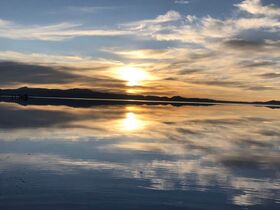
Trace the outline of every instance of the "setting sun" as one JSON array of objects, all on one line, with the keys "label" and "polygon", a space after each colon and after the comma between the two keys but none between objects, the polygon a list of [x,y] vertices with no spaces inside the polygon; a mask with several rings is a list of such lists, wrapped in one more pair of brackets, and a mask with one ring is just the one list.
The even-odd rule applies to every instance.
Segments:
[{"label": "setting sun", "polygon": [[120,78],[123,80],[127,81],[127,86],[137,86],[141,84],[141,81],[146,80],[148,78],[148,74],[143,69],[129,66],[127,66],[125,67],[119,68],[118,73]]}]

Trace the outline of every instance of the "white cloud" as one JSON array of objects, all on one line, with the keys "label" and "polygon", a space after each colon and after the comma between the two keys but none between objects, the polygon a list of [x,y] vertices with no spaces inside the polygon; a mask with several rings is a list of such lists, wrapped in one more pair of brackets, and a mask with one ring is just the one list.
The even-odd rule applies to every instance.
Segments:
[{"label": "white cloud", "polygon": [[86,6],[78,7],[70,6],[66,8],[66,12],[74,13],[85,14],[89,14],[96,13],[101,11],[114,9],[114,7],[97,6]]},{"label": "white cloud", "polygon": [[241,10],[254,15],[258,15],[273,16],[280,16],[280,8],[277,7],[273,4],[272,4],[265,6],[263,5],[261,0],[246,0],[238,4],[234,5],[239,8]]},{"label": "white cloud", "polygon": [[35,25],[22,25],[9,21],[4,20],[0,20],[0,37],[2,37],[11,39],[32,40],[56,41],[59,41],[75,37],[86,36],[118,36],[132,34],[128,31],[125,31],[113,29],[94,29],[90,28],[88,29],[84,28],[81,24],[66,23],[62,23],[50,25],[43,26]]},{"label": "white cloud", "polygon": [[[179,12],[171,10],[162,15],[157,16],[153,19],[148,19],[120,24],[118,27],[106,29],[102,28],[85,28],[82,24],[66,23],[61,23],[43,26],[37,25],[22,25],[9,21],[0,19],[0,37],[15,39],[40,40],[55,41],[60,41],[74,37],[89,36],[117,36],[128,35],[149,38],[161,41],[163,40],[178,41],[189,43],[204,43],[212,39],[226,39],[237,36],[245,30],[254,30],[265,29],[270,31],[277,32],[280,30],[280,24],[278,16],[279,14],[280,8],[273,5],[263,6],[260,0],[246,0],[235,6],[251,14],[250,17],[239,14],[239,16],[232,18],[221,19],[208,16],[199,18],[199,17],[189,15],[185,16],[181,15]],[[94,10],[97,8],[80,8],[83,11]]]},{"label": "white cloud", "polygon": [[[113,36],[134,35],[135,32],[132,30],[128,30],[121,28],[111,28],[107,29],[101,28],[86,28],[81,24],[67,23],[62,23],[40,26],[42,25],[24,25],[18,24],[14,22],[0,19],[0,37],[12,39],[25,40],[32,40],[55,41],[61,41],[72,38],[76,37],[91,36]],[[182,17],[178,12],[170,11],[165,14],[158,16],[156,19],[139,21],[128,24],[129,28],[140,25],[151,25],[165,23],[178,20]],[[95,10],[101,8],[75,8],[83,12],[91,12]]]},{"label": "white cloud", "polygon": [[8,25],[12,23],[9,21],[0,19],[0,27],[3,27]]},{"label": "white cloud", "polygon": [[121,26],[133,31],[134,30],[145,29],[145,28],[150,26],[155,27],[165,23],[176,21],[180,20],[182,18],[181,14],[175,11],[171,10],[166,13],[162,15],[157,16],[155,19],[149,19],[132,22],[124,24],[121,24]]},{"label": "white cloud", "polygon": [[155,20],[155,22],[161,23],[165,22],[174,21],[180,19],[181,17],[180,13],[179,13],[175,11],[171,10],[166,13],[166,14],[158,16]]},{"label": "white cloud", "polygon": [[116,61],[111,60],[99,59],[95,59],[91,57],[83,57],[71,55],[56,55],[37,53],[25,53],[13,51],[0,51],[0,61],[8,60],[11,61],[26,63],[47,65],[62,66],[82,68],[108,66],[115,66],[119,64],[121,63]]},{"label": "white cloud", "polygon": [[[276,14],[279,14],[280,8],[271,5],[263,6],[260,1],[252,0],[246,0],[235,6],[245,9],[246,6],[248,13],[250,10],[251,16],[249,16],[239,13],[237,17],[230,17],[222,19],[209,16],[199,17],[188,15],[184,17],[184,16],[175,11],[170,11],[153,19],[139,21],[126,24],[123,25],[125,30],[132,31],[137,36],[163,41],[178,41],[188,43],[202,44],[205,48],[207,43],[215,41],[216,43],[221,42],[226,39],[230,39],[241,36],[245,32],[255,34],[256,30],[263,30],[269,34],[273,33],[275,34],[280,31],[280,22]],[[254,7],[258,7],[258,10],[254,11]],[[262,17],[258,15],[262,13]]]},{"label": "white cloud", "polygon": [[175,0],[175,2],[173,3],[178,4],[189,4],[189,1],[185,0]]}]

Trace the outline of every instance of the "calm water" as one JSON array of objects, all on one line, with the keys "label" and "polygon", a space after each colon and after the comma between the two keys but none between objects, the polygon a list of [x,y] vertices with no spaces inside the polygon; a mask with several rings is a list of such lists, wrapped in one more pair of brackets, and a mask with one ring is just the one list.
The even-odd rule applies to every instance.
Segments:
[{"label": "calm water", "polygon": [[228,105],[201,106],[141,105],[107,105],[84,108],[48,105],[49,106],[35,105],[23,106],[12,103],[1,102],[0,110],[0,209],[41,209],[103,209],[107,210],[144,209],[160,210],[169,209],[216,209],[280,209],[280,109],[272,109],[264,107]]}]

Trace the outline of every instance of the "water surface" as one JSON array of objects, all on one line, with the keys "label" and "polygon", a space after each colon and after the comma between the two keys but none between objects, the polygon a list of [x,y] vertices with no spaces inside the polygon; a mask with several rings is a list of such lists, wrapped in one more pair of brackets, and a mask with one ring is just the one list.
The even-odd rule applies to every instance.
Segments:
[{"label": "water surface", "polygon": [[280,209],[280,109],[243,105],[188,106],[111,104],[86,107],[73,107],[62,105],[30,105],[26,106],[2,102],[0,108],[0,209],[107,209],[161,209]]}]

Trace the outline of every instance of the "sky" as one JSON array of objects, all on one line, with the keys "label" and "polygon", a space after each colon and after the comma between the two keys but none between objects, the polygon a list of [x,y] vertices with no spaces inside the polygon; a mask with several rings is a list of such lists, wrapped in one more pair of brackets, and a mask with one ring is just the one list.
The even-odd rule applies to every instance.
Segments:
[{"label": "sky", "polygon": [[0,88],[16,88],[24,86],[67,89],[72,88],[87,88],[100,91],[149,95],[197,97],[232,100],[263,100],[280,99],[280,0],[210,0],[177,0],[59,0],[40,1],[36,0],[0,0]]}]

